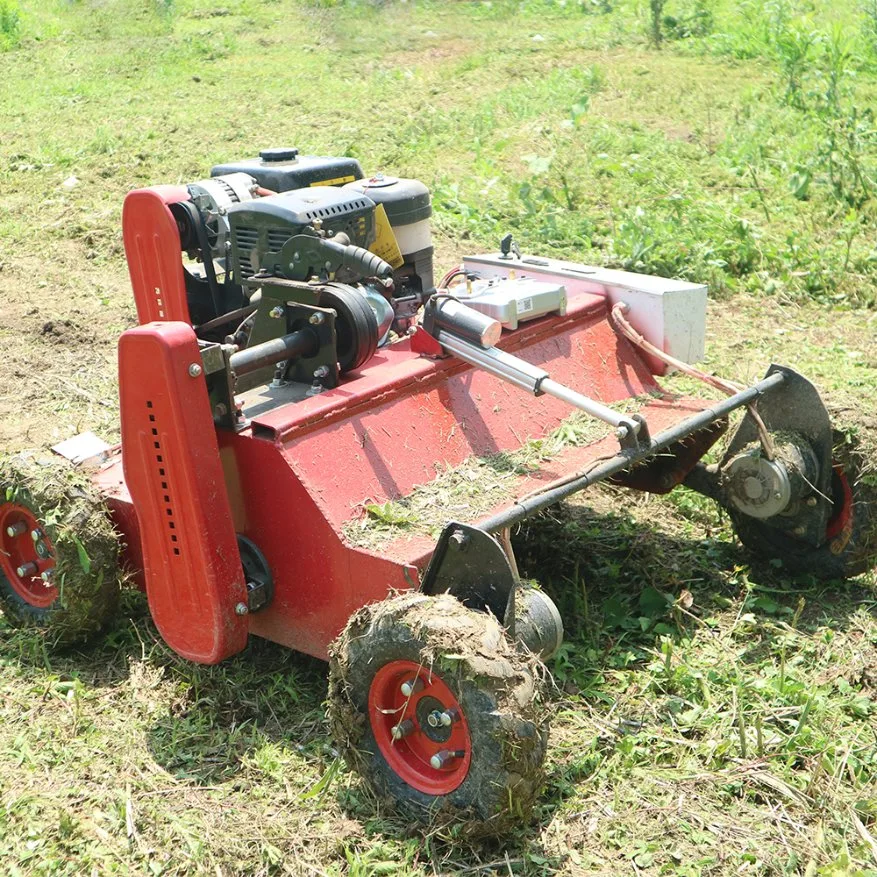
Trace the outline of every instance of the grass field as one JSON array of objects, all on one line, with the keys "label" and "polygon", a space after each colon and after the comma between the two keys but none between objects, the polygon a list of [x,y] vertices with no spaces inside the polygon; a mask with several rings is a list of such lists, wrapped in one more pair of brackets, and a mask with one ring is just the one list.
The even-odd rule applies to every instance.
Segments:
[{"label": "grass field", "polygon": [[[877,251],[874,240],[877,175],[877,4],[872,0],[521,0],[368,3],[292,0],[0,0],[0,342],[0,448],[45,446],[87,428],[117,438],[115,340],[135,320],[121,245],[120,203],[132,186],[199,180],[213,164],[289,143],[313,154],[355,154],[366,168],[418,177],[434,190],[440,269],[512,231],[528,250],[710,283],[709,369],[741,381],[759,378],[772,360],[799,367],[824,389],[871,410],[877,389]],[[846,583],[788,579],[778,567],[753,565],[714,506],[696,496],[629,496],[603,489],[558,510],[520,535],[520,563],[556,597],[569,620],[567,642],[552,665],[557,688],[546,785],[532,822],[495,844],[472,844],[445,832],[420,833],[380,807],[337,759],[325,723],[326,666],[262,641],[217,668],[188,665],[161,644],[140,594],[126,593],[121,619],[93,645],[58,654],[0,620],[0,873],[13,875],[456,874],[746,875],[877,876],[877,604],[873,576]]]}]

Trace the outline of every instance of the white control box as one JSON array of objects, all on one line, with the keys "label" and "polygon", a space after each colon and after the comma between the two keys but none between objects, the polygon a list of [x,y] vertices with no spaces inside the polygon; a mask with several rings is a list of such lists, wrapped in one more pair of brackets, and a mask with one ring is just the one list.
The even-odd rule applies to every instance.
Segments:
[{"label": "white control box", "polygon": [[519,323],[552,313],[566,315],[566,291],[564,285],[554,282],[546,282],[525,277],[507,278],[498,277],[475,280],[470,291],[466,291],[465,285],[461,284],[454,288],[454,295],[468,306],[500,322],[504,328],[512,330],[518,328]]},{"label": "white control box", "polygon": [[[611,305],[624,301],[630,309],[626,316],[635,329],[657,348],[689,364],[700,361],[704,356],[706,320],[707,289],[705,285],[558,260],[524,255],[507,259],[497,253],[465,257],[464,269],[483,278],[505,278],[513,270],[513,277],[563,285],[570,301],[577,294],[586,293],[604,296]],[[667,371],[667,365],[653,357],[647,357],[652,373],[660,375]]]}]

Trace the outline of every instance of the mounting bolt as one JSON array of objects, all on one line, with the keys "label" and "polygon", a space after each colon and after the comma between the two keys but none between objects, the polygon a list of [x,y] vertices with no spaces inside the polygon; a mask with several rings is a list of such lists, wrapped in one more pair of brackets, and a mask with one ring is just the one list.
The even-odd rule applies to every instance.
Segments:
[{"label": "mounting bolt", "polygon": [[806,503],[807,507],[815,507],[818,502],[817,498],[813,496],[807,498]]},{"label": "mounting bolt", "polygon": [[416,678],[403,682],[400,687],[401,693],[407,698],[420,691],[424,688],[424,682],[422,678],[416,676]]},{"label": "mounting bolt", "polygon": [[309,324],[317,326],[323,324],[325,320],[325,315],[321,313],[313,313],[309,319]]},{"label": "mounting bolt", "polygon": [[441,750],[430,758],[430,765],[437,770],[447,766],[450,762],[459,757],[462,757],[465,753],[461,751],[457,751]]},{"label": "mounting bolt", "polygon": [[235,613],[239,616],[243,616],[248,614],[249,610],[247,604],[240,602],[235,605]]},{"label": "mounting bolt", "polygon": [[46,570],[41,573],[41,577],[42,581],[46,584],[50,584],[53,576],[53,570]]},{"label": "mounting bolt", "polygon": [[313,378],[319,379],[324,378],[328,376],[330,371],[329,367],[326,365],[322,365],[313,371]]},{"label": "mounting bolt", "polygon": [[16,569],[16,573],[20,579],[21,578],[31,577],[35,575],[38,569],[36,563],[28,562],[23,564]]},{"label": "mounting bolt", "polygon": [[450,539],[460,550],[464,550],[467,546],[469,541],[469,536],[459,529],[451,535]]},{"label": "mounting bolt", "polygon": [[412,733],[416,728],[414,722],[410,719],[406,719],[391,728],[391,736],[394,741],[402,739]]},{"label": "mounting bolt", "polygon": [[36,543],[43,537],[43,533],[41,529],[35,529],[31,531],[31,536],[32,540]]},{"label": "mounting bolt", "polygon": [[284,308],[280,306],[274,306],[269,313],[269,317],[275,319],[281,318],[284,314]]},{"label": "mounting bolt", "polygon": [[188,368],[188,373],[190,377],[195,378],[199,377],[203,373],[203,369],[201,365],[197,363],[191,363]]},{"label": "mounting bolt", "polygon": [[7,527],[6,532],[8,537],[13,538],[21,535],[27,531],[27,525],[24,521],[20,521]]},{"label": "mounting bolt", "polygon": [[38,555],[41,559],[45,559],[49,557],[49,550],[44,541],[41,540],[35,543],[35,548]]},{"label": "mounting bolt", "polygon": [[807,529],[803,526],[797,526],[792,530],[792,534],[799,537],[805,535]]}]

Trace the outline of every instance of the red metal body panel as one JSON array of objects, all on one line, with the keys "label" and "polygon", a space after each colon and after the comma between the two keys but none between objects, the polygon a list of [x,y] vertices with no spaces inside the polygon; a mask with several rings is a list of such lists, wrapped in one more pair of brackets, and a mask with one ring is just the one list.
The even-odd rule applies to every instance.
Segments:
[{"label": "red metal body panel", "polygon": [[[137,513],[147,594],[152,616],[165,641],[185,658],[202,663],[215,663],[243,649],[247,640],[247,618],[236,614],[235,606],[248,600],[241,565],[197,341],[192,328],[180,322],[150,323],[123,333],[119,345],[120,402],[125,481]],[[191,364],[198,364],[194,377],[189,370]]]},{"label": "red metal body panel", "polygon": [[[171,568],[178,558],[162,556],[158,568],[151,542],[167,536],[163,531],[149,532],[146,523],[156,521],[154,486],[142,472],[149,461],[141,430],[131,428],[131,419],[145,401],[150,388],[167,381],[162,403],[174,425],[171,431],[182,446],[174,454],[196,456],[184,472],[196,547],[205,554],[204,567],[185,572],[183,592],[219,558],[201,541],[218,509],[232,565],[239,562],[230,531],[248,536],[264,553],[274,576],[274,598],[268,607],[247,617],[249,632],[325,659],[328,645],[355,610],[394,591],[416,587],[435,546],[430,536],[399,537],[382,545],[379,552],[352,546],[343,538],[343,527],[361,516],[365,504],[400,498],[468,457],[512,450],[555,429],[571,413],[568,406],[550,396],[535,398],[455,359],[420,356],[406,340],[383,349],[357,373],[347,375],[339,387],[262,413],[240,432],[220,430],[216,454],[213,427],[202,380],[188,377],[187,364],[198,360],[191,329],[170,323],[173,328],[144,327],[123,336],[123,425],[125,479],[138,509],[148,592],[158,626],[173,648],[191,654],[191,639],[228,623],[227,610],[233,599],[214,578],[210,599],[180,601],[180,579]],[[605,299],[587,294],[571,297],[566,317],[546,317],[503,336],[501,347],[543,367],[556,379],[606,403],[644,395],[653,397],[643,411],[654,434],[708,406],[709,402],[663,398],[641,355],[609,325]],[[607,425],[606,438],[587,446],[571,446],[513,482],[512,497],[552,486],[619,447]],[[135,565],[140,540],[132,528],[129,502],[116,465],[108,466],[97,479],[127,540],[129,561]],[[145,351],[147,342],[156,344],[160,336],[165,377],[143,373],[141,356],[158,363],[160,354]],[[447,518],[477,522],[464,508],[448,509]],[[240,578],[229,588],[245,599]],[[484,519],[510,502],[506,496]],[[180,352],[169,352],[171,332]],[[230,520],[220,508],[228,496]],[[137,338],[138,353],[124,355]],[[209,657],[218,660],[224,650],[216,647]]]},{"label": "red metal body panel", "polygon": [[158,186],[132,191],[125,198],[122,218],[124,246],[140,324],[156,321],[175,321],[190,322],[181,257],[181,243],[176,221],[168,205],[189,200],[190,196],[186,188],[181,186]]}]

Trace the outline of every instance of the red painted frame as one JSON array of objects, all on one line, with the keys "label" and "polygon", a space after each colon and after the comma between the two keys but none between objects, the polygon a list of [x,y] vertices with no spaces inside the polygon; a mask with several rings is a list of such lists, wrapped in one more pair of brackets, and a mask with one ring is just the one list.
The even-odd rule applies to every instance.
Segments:
[{"label": "red painted frame", "polygon": [[150,323],[124,332],[119,343],[119,375],[124,477],[136,515],[146,590],[153,619],[166,642],[183,657],[202,663],[215,663],[243,649],[247,640],[247,622],[236,607],[246,605],[247,595],[198,345],[194,330],[183,322]]},{"label": "red painted frame", "polygon": [[[527,439],[545,437],[570,414],[567,405],[549,396],[534,398],[454,358],[436,359],[416,353],[407,339],[381,350],[358,372],[347,375],[339,387],[257,416],[243,431],[214,430],[203,380],[181,379],[183,363],[197,362],[192,329],[173,323],[172,335],[186,335],[188,348],[173,367],[142,369],[143,361],[155,362],[153,353],[122,356],[129,364],[120,371],[124,418],[130,419],[132,385],[136,397],[167,380],[166,399],[177,398],[174,453],[182,457],[198,452],[186,466],[193,492],[209,471],[210,490],[201,489],[196,503],[210,508],[227,497],[231,525],[223,525],[224,547],[211,547],[210,528],[194,528],[204,556],[238,556],[230,546],[233,531],[248,537],[265,553],[274,577],[274,598],[268,607],[241,620],[220,584],[200,609],[194,604],[180,607],[175,585],[161,586],[147,538],[143,540],[143,565],[155,617],[171,646],[194,660],[215,660],[241,646],[240,629],[325,659],[328,646],[355,610],[394,591],[417,587],[434,548],[434,538],[403,535],[374,551],[354,546],[343,535],[362,517],[365,505],[399,498],[434,478],[441,467],[458,465],[473,455],[482,456],[518,448]],[[613,331],[603,298],[585,294],[570,299],[567,316],[542,318],[503,336],[500,346],[546,368],[555,378],[610,404],[637,395],[651,398],[644,412],[655,432],[683,419],[709,403],[663,399],[646,364],[632,345]],[[145,504],[136,468],[147,464],[131,459],[137,447],[127,426],[123,431],[125,478],[120,478],[118,462],[105,468],[97,478],[128,544],[127,554],[136,569],[141,540],[135,529],[150,533],[161,519],[161,509]],[[607,438],[587,447],[571,447],[533,472],[516,478],[511,490],[519,496],[559,481],[618,447],[607,426]],[[203,610],[205,630],[235,626],[234,646],[193,649],[186,645]],[[155,341],[164,332],[153,323],[123,335],[121,350],[145,333]],[[468,519],[464,509],[448,509],[448,518]],[[500,497],[490,514],[509,501]]]},{"label": "red painted frame", "polygon": [[186,187],[165,185],[131,191],[125,198],[122,217],[123,237],[127,261],[140,325],[155,321],[190,321],[181,256],[180,238],[177,222],[170,209],[170,205],[191,199]]}]

